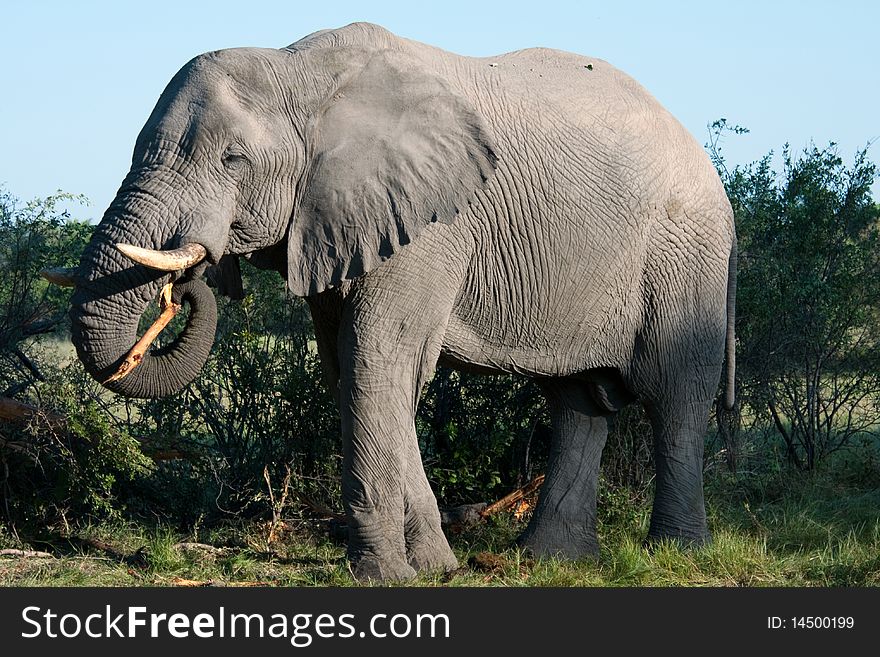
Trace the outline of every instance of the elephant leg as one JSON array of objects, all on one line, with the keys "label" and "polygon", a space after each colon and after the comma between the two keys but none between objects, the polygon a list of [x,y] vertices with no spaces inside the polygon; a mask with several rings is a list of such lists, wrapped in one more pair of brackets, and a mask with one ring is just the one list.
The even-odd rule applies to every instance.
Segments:
[{"label": "elephant leg", "polygon": [[649,346],[643,353],[663,354],[647,367],[644,362],[639,365],[643,375],[638,378],[646,385],[639,393],[653,428],[656,477],[654,502],[647,541],[670,539],[684,546],[699,545],[711,540],[707,525],[703,489],[703,452],[709,412],[720,378],[724,334],[722,317],[714,321],[693,321],[691,335],[679,329],[674,339],[658,340],[653,350]]},{"label": "elephant leg", "polygon": [[398,377],[392,372],[355,376],[355,385],[346,384],[344,375],[340,386],[343,427],[343,500],[349,523],[348,555],[356,577],[361,580],[401,580],[413,577],[417,571],[447,570],[456,568],[458,564],[441,529],[438,507],[424,472],[415,432],[413,390],[410,385],[388,385]]},{"label": "elephant leg", "polygon": [[408,563],[416,570],[422,572],[452,571],[458,567],[458,563],[442,531],[437,501],[426,476],[414,431],[413,439],[406,442],[407,454],[407,466],[404,492],[405,502],[405,543]]},{"label": "elephant leg", "polygon": [[458,565],[441,529],[439,512],[423,468],[415,428],[415,415],[421,389],[436,367],[449,307],[432,303],[427,294],[417,298],[426,305],[412,311],[401,304],[401,296],[389,297],[363,290],[343,315],[339,344],[341,370],[339,394],[343,433],[343,500],[349,521],[349,556],[358,579],[397,580],[412,577],[417,570],[452,569]]},{"label": "elephant leg", "polygon": [[578,381],[561,379],[548,381],[543,387],[551,414],[552,440],[545,480],[533,518],[517,542],[537,556],[560,556],[573,559],[599,554],[596,534],[596,497],[601,454],[607,437],[608,425],[607,414],[601,414],[590,398],[585,384]]},{"label": "elephant leg", "polygon": [[660,251],[649,271],[665,273],[647,278],[645,294],[649,304],[643,329],[636,339],[636,350],[629,375],[629,386],[643,403],[653,429],[656,478],[654,500],[648,535],[648,542],[668,539],[685,546],[702,544],[711,540],[706,519],[703,485],[703,452],[709,412],[718,387],[723,360],[727,322],[727,262],[708,257],[711,252],[706,248],[706,257],[694,260],[692,269],[675,260],[676,250]]},{"label": "elephant leg", "polygon": [[646,410],[653,426],[656,475],[655,494],[648,536],[648,542],[670,539],[684,546],[699,545],[711,540],[707,525],[703,489],[703,453],[711,396],[706,385],[697,384],[702,379],[713,379],[712,391],[717,383],[717,368],[710,368],[714,374],[708,376],[686,376],[681,380],[684,384],[671,395],[659,401],[646,402]]},{"label": "elephant leg", "polygon": [[[403,442],[404,452],[404,526],[406,557],[409,565],[417,571],[453,570],[459,566],[442,532],[437,502],[425,475],[412,418]],[[341,295],[332,292],[308,299],[313,318],[317,343],[327,383],[338,404],[340,369],[337,349],[338,337],[343,301]],[[434,368],[428,367],[422,371],[421,379],[428,379]],[[424,382],[420,380],[414,385],[416,392],[420,391]]]},{"label": "elephant leg", "polygon": [[356,373],[352,377],[342,375],[340,382],[340,413],[342,422],[343,454],[342,496],[349,528],[348,557],[357,580],[396,581],[413,578],[417,572],[408,564],[404,534],[405,508],[405,481],[408,464],[407,443],[413,438],[409,429],[413,418],[407,409],[411,404],[401,388],[388,385],[388,377],[380,372]]}]

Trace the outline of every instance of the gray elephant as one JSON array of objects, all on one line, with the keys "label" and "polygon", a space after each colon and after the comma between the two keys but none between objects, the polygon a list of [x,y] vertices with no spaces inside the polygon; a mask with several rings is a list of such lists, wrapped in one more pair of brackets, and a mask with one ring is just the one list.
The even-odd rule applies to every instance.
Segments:
[{"label": "gray elephant", "polygon": [[[422,466],[413,424],[421,390],[439,363],[477,372],[522,374],[540,381],[551,409],[553,437],[546,484],[521,543],[537,554],[577,557],[596,553],[596,484],[609,418],[632,400],[644,403],[652,423],[656,448],[656,491],[648,538],[700,542],[708,538],[702,487],[703,435],[726,353],[729,361],[727,390],[732,392],[735,237],[731,209],[717,174],[699,145],[639,84],[603,61],[547,49],[530,49],[488,58],[466,58],[396,36],[372,24],[357,24],[313,34],[282,50],[247,48],[206,53],[187,63],[165,89],[135,144],[132,166],[80,261],[71,312],[75,348],[89,373],[117,392],[137,397],[173,394],[197,375],[209,352],[216,322],[215,298],[200,277],[206,269],[234,290],[238,255],[284,275],[292,292],[306,298],[313,316],[320,356],[341,414],[344,450],[343,499],[350,530],[349,557],[360,579],[397,580],[458,565],[440,528],[437,504]],[[127,376],[107,382],[134,343],[140,314],[170,279],[175,299],[191,303],[190,323],[173,344],[148,354]]]}]

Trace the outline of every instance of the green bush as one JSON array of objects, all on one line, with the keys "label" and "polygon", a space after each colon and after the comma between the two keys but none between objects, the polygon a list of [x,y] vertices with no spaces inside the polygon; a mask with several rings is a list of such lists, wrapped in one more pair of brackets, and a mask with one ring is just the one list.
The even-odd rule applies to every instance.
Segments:
[{"label": "green bush", "polygon": [[0,445],[0,459],[4,470],[3,491],[4,512],[9,520],[27,525],[53,523],[73,517],[111,517],[119,515],[138,483],[150,477],[153,471],[153,462],[142,453],[140,444],[123,428],[119,427],[99,404],[80,388],[58,375],[39,386],[42,404],[24,423],[17,426],[11,423],[4,426],[4,441]]},{"label": "green bush", "polygon": [[209,360],[196,380],[179,395],[138,403],[135,424],[138,435],[148,435],[153,448],[180,450],[186,458],[160,463],[151,492],[154,505],[170,515],[187,520],[202,516],[266,513],[269,503],[264,467],[273,487],[280,486],[288,470],[293,473],[288,491],[292,500],[303,496],[333,504],[338,498],[339,415],[324,385],[317,356],[310,350],[314,337],[304,301],[288,296],[277,274],[260,271],[244,263],[242,270],[247,296],[241,301],[220,300],[217,338]]},{"label": "green bush", "polygon": [[[716,147],[712,151],[734,210],[739,244],[739,267],[737,301],[738,392],[749,415],[773,425],[786,446],[788,459],[800,469],[813,470],[825,457],[851,444],[862,432],[875,430],[880,420],[880,327],[877,321],[880,297],[880,208],[873,202],[871,189],[877,170],[861,150],[850,167],[844,164],[833,143],[822,149],[812,146],[795,156],[786,144],[782,151],[782,172],[772,169],[772,153],[755,163],[728,170]],[[727,123],[714,123],[714,147]]]},{"label": "green bush", "polygon": [[495,500],[543,471],[549,446],[549,420],[545,411],[543,395],[534,383],[526,379],[510,376],[481,376],[459,372],[440,367],[422,398],[416,422],[418,436],[428,478],[442,504],[451,505]]}]

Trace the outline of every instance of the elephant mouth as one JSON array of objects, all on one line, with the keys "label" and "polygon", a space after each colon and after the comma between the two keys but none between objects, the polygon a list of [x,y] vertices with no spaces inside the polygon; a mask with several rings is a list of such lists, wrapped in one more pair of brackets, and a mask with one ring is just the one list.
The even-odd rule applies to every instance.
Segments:
[{"label": "elephant mouth", "polygon": [[[130,374],[136,367],[142,363],[150,347],[182,307],[182,297],[174,291],[173,283],[167,283],[160,292],[160,315],[135,344],[112,375],[102,383],[106,385],[122,379]],[[118,242],[115,247],[133,261],[158,271],[181,271],[197,264],[205,258],[207,251],[203,245],[194,242],[173,250],[155,250]]]}]

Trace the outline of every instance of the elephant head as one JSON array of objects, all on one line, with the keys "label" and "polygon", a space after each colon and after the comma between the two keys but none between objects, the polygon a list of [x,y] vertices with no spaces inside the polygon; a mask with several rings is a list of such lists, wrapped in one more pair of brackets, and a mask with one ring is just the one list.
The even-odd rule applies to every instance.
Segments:
[{"label": "elephant head", "polygon": [[[136,141],[131,168],[80,260],[71,312],[73,342],[88,372],[108,387],[126,395],[147,397],[169,395],[189,383],[203,366],[215,336],[216,314],[213,295],[199,277],[210,266],[225,275],[238,273],[236,256],[252,257],[256,265],[274,268],[284,275],[293,294],[309,296],[370,271],[414,239],[431,221],[451,222],[494,172],[495,157],[489,131],[478,111],[402,41],[385,32],[362,38],[369,30],[350,25],[348,43],[336,32],[316,34],[281,50],[243,48],[206,53],[187,63],[168,84]],[[174,279],[177,297],[191,304],[188,326],[171,345],[151,353],[127,377],[107,382],[135,341],[139,318],[163,285]]]}]

